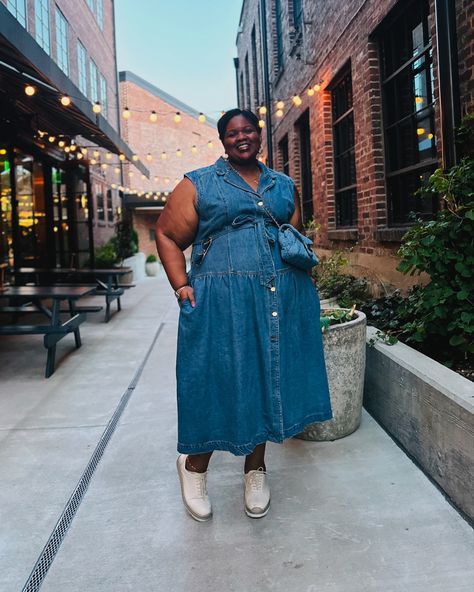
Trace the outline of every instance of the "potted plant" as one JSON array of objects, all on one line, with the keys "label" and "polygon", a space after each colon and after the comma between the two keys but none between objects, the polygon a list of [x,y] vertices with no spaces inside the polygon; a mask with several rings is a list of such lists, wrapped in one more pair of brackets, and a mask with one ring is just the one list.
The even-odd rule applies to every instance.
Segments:
[{"label": "potted plant", "polygon": [[327,371],[333,418],[325,422],[310,424],[297,438],[315,441],[330,441],[349,435],[359,427],[361,419],[366,355],[366,317],[364,313],[355,309],[355,305],[350,309],[337,308],[333,309],[321,309],[321,328],[323,335],[323,344]]},{"label": "potted plant", "polygon": [[159,270],[159,266],[157,258],[154,254],[151,254],[147,256],[145,266],[147,276],[155,276],[157,275]]}]

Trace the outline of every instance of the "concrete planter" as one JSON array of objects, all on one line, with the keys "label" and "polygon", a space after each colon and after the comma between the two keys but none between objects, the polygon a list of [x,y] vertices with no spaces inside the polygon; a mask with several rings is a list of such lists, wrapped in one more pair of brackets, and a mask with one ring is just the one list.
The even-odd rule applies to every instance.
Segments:
[{"label": "concrete planter", "polygon": [[159,264],[156,260],[155,262],[146,262],[145,267],[146,275],[149,276],[153,277],[158,275],[159,269]]},{"label": "concrete planter", "polygon": [[145,264],[146,256],[144,252],[140,252],[130,257],[123,260],[123,266],[127,267],[131,267],[133,272],[133,281],[137,281],[141,280],[145,278]]},{"label": "concrete planter", "polygon": [[321,309],[330,308],[340,308],[339,304],[337,302],[337,297],[331,297],[329,298],[321,299],[320,302]]},{"label": "concrete planter", "polygon": [[352,433],[359,427],[361,419],[366,355],[366,315],[360,311],[356,311],[357,318],[349,322],[331,326],[327,332],[323,333],[323,343],[333,415],[333,419],[322,423],[315,423],[306,427],[304,431],[295,437],[306,440],[319,441],[329,441],[344,437]]},{"label": "concrete planter", "polygon": [[[474,520],[474,498],[471,485],[474,481],[474,383],[421,353],[402,343],[391,346],[377,340],[374,345],[367,348],[367,361],[364,400],[364,406],[368,411],[442,489],[465,514]],[[367,330],[367,340],[375,337],[377,330],[369,326]]]}]

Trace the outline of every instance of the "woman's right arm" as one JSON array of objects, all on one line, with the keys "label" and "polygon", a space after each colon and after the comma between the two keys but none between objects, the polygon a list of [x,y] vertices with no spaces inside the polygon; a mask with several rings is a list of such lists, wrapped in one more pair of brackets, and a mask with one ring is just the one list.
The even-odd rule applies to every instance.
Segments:
[{"label": "woman's right arm", "polygon": [[[157,251],[173,290],[177,290],[188,283],[186,271],[186,263],[183,251],[192,244],[196,235],[199,220],[195,205],[196,199],[196,192],[193,183],[185,177],[171,193],[166,206],[158,219],[155,230]],[[194,307],[194,293],[190,286],[180,292],[180,300],[188,298]]]}]

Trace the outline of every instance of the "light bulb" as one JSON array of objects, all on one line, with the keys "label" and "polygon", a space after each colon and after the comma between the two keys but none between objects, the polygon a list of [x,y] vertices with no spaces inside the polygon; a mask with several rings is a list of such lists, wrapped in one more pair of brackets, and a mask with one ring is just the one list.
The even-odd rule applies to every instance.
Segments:
[{"label": "light bulb", "polygon": [[298,96],[300,95],[296,95],[292,97],[293,104],[296,106],[300,106],[302,103],[302,99]]},{"label": "light bulb", "polygon": [[119,160],[122,161],[124,161],[126,158],[124,154],[122,152],[119,156]]},{"label": "light bulb", "polygon": [[61,104],[66,107],[70,105],[71,104],[71,100],[69,96],[67,95],[63,95],[60,100]]},{"label": "light bulb", "polygon": [[106,163],[102,163],[101,167],[103,170],[107,170],[108,166],[108,164]]},{"label": "light bulb", "polygon": [[93,165],[97,164],[97,163],[96,159],[92,158],[94,159],[90,159],[90,164]]},{"label": "light bulb", "polygon": [[112,189],[116,189],[117,188],[117,184],[113,183],[111,185]]},{"label": "light bulb", "polygon": [[278,100],[280,101],[277,101],[276,105],[277,109],[281,110],[284,109],[285,104],[284,101]]},{"label": "light bulb", "polygon": [[423,98],[420,96],[416,96],[415,99],[415,103],[419,104],[423,103]]},{"label": "light bulb", "polygon": [[112,158],[112,154],[109,152],[107,152],[105,156],[107,160],[111,160]]},{"label": "light bulb", "polygon": [[433,137],[433,133],[430,133],[427,135],[428,139],[433,139],[434,135]]},{"label": "light bulb", "polygon": [[314,85],[313,88],[315,92],[319,92],[321,88],[320,84],[318,83]]},{"label": "light bulb", "polygon": [[64,140],[60,140],[58,143],[58,145],[60,148],[64,148],[65,144],[65,141]]},{"label": "light bulb", "polygon": [[134,172],[133,171],[129,171],[128,175],[130,176],[128,177],[133,177],[134,176]]},{"label": "light bulb", "polygon": [[312,96],[315,94],[315,90],[313,88],[309,88],[307,91],[307,95],[311,97]]},{"label": "light bulb", "polygon": [[121,171],[120,167],[115,167],[114,170],[114,172],[118,174],[119,172],[120,174],[120,169]]},{"label": "light bulb", "polygon": [[83,159],[83,154],[80,152],[78,152],[76,156],[77,159],[79,160]]},{"label": "light bulb", "polygon": [[183,153],[181,149],[179,147],[176,152],[176,156],[178,157],[182,157]]},{"label": "light bulb", "polygon": [[49,136],[48,139],[50,143],[53,143],[55,140],[56,139],[55,136]]},{"label": "light bulb", "polygon": [[167,154],[164,150],[161,155],[161,159],[164,160],[168,159],[167,158]]},{"label": "light bulb", "polygon": [[157,176],[154,177],[154,182],[157,183],[159,182],[159,177]]},{"label": "light bulb", "polygon": [[167,184],[171,181],[170,180],[167,176],[164,180],[165,184]]},{"label": "light bulb", "polygon": [[180,123],[182,119],[180,112],[176,112],[173,119],[175,123]]},{"label": "light bulb", "polygon": [[264,128],[265,126],[265,121],[261,119],[258,122],[258,124],[260,128]]},{"label": "light bulb", "polygon": [[209,142],[208,140],[207,147],[210,149],[214,148],[213,147],[213,142],[210,140]]},{"label": "light bulb", "polygon": [[92,108],[93,112],[97,114],[101,113],[102,109],[101,105],[99,101],[96,101],[93,106]]},{"label": "light bulb", "polygon": [[81,152],[84,156],[87,155],[88,151],[87,148],[81,148]]},{"label": "light bulb", "polygon": [[425,129],[421,127],[419,129],[418,127],[416,131],[417,135],[423,135],[423,134],[425,131]]},{"label": "light bulb", "polygon": [[158,118],[156,111],[152,110],[149,117],[149,120],[154,123],[157,122]]},{"label": "light bulb", "polygon": [[138,155],[134,154],[132,156],[132,160],[135,162],[139,160],[139,159]]},{"label": "light bulb", "polygon": [[127,120],[131,117],[131,113],[128,107],[126,106],[123,110],[122,114],[123,118]]},{"label": "light bulb", "polygon": [[146,158],[146,160],[150,162],[151,160],[152,162],[153,157],[151,153],[147,153]]},{"label": "light bulb", "polygon": [[35,87],[31,85],[27,85],[26,87],[25,85],[24,91],[26,95],[31,97],[32,96],[36,93],[36,91]]},{"label": "light bulb", "polygon": [[198,117],[198,121],[201,123],[205,123],[206,121],[206,116],[201,112]]},{"label": "light bulb", "polygon": [[281,109],[277,109],[275,113],[276,117],[281,118],[284,114],[283,110]]},{"label": "light bulb", "polygon": [[100,156],[100,152],[98,150],[94,150],[93,152],[93,156],[96,158],[98,158]]},{"label": "light bulb", "polygon": [[141,178],[142,180],[146,180],[146,176],[143,174],[142,173]]},{"label": "light bulb", "polygon": [[263,116],[264,115],[267,113],[267,107],[265,105],[261,105],[258,110],[259,114]]},{"label": "light bulb", "polygon": [[191,149],[191,151],[193,154],[197,154],[198,150],[196,146],[194,144]]},{"label": "light bulb", "polygon": [[71,152],[75,152],[77,149],[77,145],[73,143],[71,143],[70,148]]},{"label": "light bulb", "polygon": [[68,153],[70,152],[70,148],[69,146],[65,146],[64,149],[65,152]]}]

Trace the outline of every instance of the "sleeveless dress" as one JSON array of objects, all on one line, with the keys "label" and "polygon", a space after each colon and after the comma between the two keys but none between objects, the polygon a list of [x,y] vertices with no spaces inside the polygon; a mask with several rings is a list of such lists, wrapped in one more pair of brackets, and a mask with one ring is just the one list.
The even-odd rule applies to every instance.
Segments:
[{"label": "sleeveless dress", "polygon": [[294,210],[294,185],[290,177],[261,165],[260,182],[256,193],[221,157],[215,164],[186,174],[196,188],[199,225],[192,251],[189,281],[194,290],[196,302],[194,309],[188,300],[180,301],[177,356],[178,449],[179,453],[196,454],[222,449],[237,455],[249,454],[259,444],[267,441],[280,442],[302,431],[307,424],[331,419],[332,415],[322,345],[319,298],[308,273],[282,261],[277,240],[277,227],[263,208],[263,204],[280,223],[288,222]]}]

